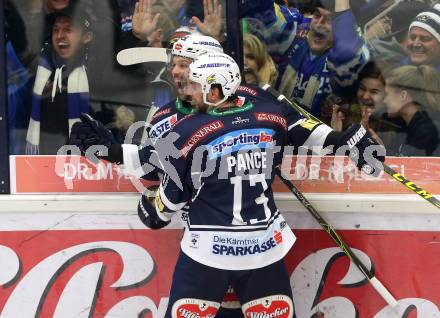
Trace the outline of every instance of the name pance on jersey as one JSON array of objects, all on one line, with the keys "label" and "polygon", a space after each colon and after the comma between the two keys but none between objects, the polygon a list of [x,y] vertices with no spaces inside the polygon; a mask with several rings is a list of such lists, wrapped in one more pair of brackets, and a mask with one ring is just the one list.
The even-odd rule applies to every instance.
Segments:
[{"label": "name pance on jersey", "polygon": [[244,130],[237,130],[222,136],[216,139],[208,144],[209,155],[210,159],[222,156],[229,153],[243,149],[249,149],[257,147],[260,148],[267,148],[273,146],[273,139],[274,131],[270,129],[248,129]]},{"label": "name pance on jersey", "polygon": [[234,167],[239,171],[242,171],[254,169],[263,169],[263,170],[267,168],[267,156],[266,158],[267,153],[258,151],[255,152],[247,153],[239,153],[235,156],[228,156],[226,160],[228,164],[228,172],[232,172]]}]

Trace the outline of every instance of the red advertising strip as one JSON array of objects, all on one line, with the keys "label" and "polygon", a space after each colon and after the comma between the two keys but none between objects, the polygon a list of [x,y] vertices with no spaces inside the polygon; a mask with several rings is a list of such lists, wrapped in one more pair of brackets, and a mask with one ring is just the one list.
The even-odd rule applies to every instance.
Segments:
[{"label": "red advertising strip", "polygon": [[142,191],[143,186],[149,184],[144,180],[140,180],[123,174],[119,167],[106,161],[101,160],[96,166],[88,161],[83,157],[73,156],[11,156],[13,170],[11,174],[13,188],[12,193],[41,193],[90,192],[133,192]]},{"label": "red advertising strip", "polygon": [[[414,193],[396,180],[383,172],[378,178],[371,177],[359,171],[349,158],[345,157],[300,157],[291,157],[284,160],[282,169],[290,174],[290,179],[296,181],[295,184],[303,193],[359,193],[382,194],[410,194]],[[433,194],[440,194],[440,158],[435,157],[425,158],[393,157],[388,157],[385,162],[392,168],[420,187]],[[277,179],[274,183],[274,192],[288,192],[283,183]]]},{"label": "red advertising strip", "polygon": [[[22,231],[0,232],[0,286],[0,317],[72,317],[76,316],[95,317],[137,317],[142,312],[151,311],[151,318],[162,318],[165,310],[174,266],[178,255],[181,230],[116,230]],[[294,230],[298,240],[286,258],[297,317],[308,318],[319,312],[324,316],[351,318],[438,317],[440,269],[440,258],[437,257],[440,240],[437,232],[421,231],[364,230],[347,230],[339,232],[364,262],[375,269],[376,275],[387,287],[400,304],[397,308],[390,308],[354,266],[350,267],[349,261],[323,230],[304,229]]]},{"label": "red advertising strip", "polygon": [[[117,166],[102,160],[97,167],[83,158],[76,157],[54,156],[11,156],[11,184],[15,185],[12,193],[48,193],[83,192],[142,192],[142,182],[137,179],[124,175]],[[360,193],[383,194],[406,194],[413,193],[391,177],[383,173],[377,178],[370,177],[360,172],[348,158],[338,157],[298,157],[286,157],[283,164],[283,170],[289,173],[291,178],[303,193]],[[389,157],[386,161],[388,165],[425,190],[433,194],[440,194],[440,158],[423,158]],[[287,188],[277,179],[274,184],[274,192],[290,192]]]}]

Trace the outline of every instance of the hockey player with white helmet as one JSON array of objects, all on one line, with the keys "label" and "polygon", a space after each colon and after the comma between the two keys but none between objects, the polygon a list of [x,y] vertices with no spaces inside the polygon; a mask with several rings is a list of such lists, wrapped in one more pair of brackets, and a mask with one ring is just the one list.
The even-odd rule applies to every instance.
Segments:
[{"label": "hockey player with white helmet", "polygon": [[178,98],[185,100],[186,97],[182,94],[183,85],[187,82],[188,76],[189,64],[193,62],[194,59],[203,54],[209,52],[217,52],[222,53],[223,49],[218,41],[212,37],[201,35],[189,35],[178,39],[174,44],[170,52],[170,60],[169,67],[173,81],[176,87]]},{"label": "hockey player with white helmet", "polygon": [[[154,203],[143,197],[140,208],[160,228],[169,223],[172,215],[183,206],[189,205],[185,232],[181,242],[181,251],[176,265],[165,318],[202,317],[215,317],[228,286],[232,285],[240,301],[245,317],[281,317],[289,318],[295,316],[290,281],[283,259],[294,243],[296,238],[275,204],[271,187],[275,173],[274,168],[281,164],[283,147],[288,145],[296,147],[306,146],[311,147],[344,146],[357,147],[357,165],[360,169],[367,163],[364,154],[368,145],[378,146],[362,127],[356,126],[341,134],[334,131],[324,124],[306,119],[287,105],[259,100],[240,102],[235,93],[241,80],[239,69],[233,59],[222,53],[206,53],[190,65],[189,84],[185,88],[185,92],[192,97],[191,102],[198,112],[178,122],[169,133],[177,136],[173,144],[182,155],[177,158],[171,157],[167,159],[177,172],[177,176],[166,174],[158,189]],[[371,172],[376,172],[384,157],[375,153]]]},{"label": "hockey player with white helmet", "polygon": [[[170,55],[168,68],[177,92],[177,98],[159,109],[155,107],[152,107],[148,116],[148,123],[146,127],[146,141],[142,148],[132,144],[118,144],[108,129],[105,128],[103,124],[95,120],[88,115],[82,114],[81,117],[82,122],[76,123],[72,128],[72,132],[69,140],[69,144],[77,145],[83,153],[89,147],[93,145],[105,145],[108,149],[108,155],[103,159],[119,164],[124,164],[125,172],[133,176],[142,177],[153,182],[158,180],[156,168],[148,164],[153,144],[175,124],[179,119],[193,111],[192,107],[188,102],[188,96],[184,94],[183,89],[188,80],[189,65],[199,56],[208,52],[224,52],[219,42],[211,37],[197,34],[182,37],[177,40],[170,51]],[[146,174],[142,166],[147,166],[148,173]]]},{"label": "hockey player with white helmet", "polygon": [[[184,88],[188,81],[189,66],[196,57],[209,52],[214,53],[222,53],[223,49],[218,41],[212,37],[200,35],[189,35],[178,39],[173,45],[169,53],[169,62],[168,69],[177,91],[177,99],[158,110],[157,108],[151,110],[149,116],[151,120],[148,130],[148,137],[150,142],[154,144],[160,137],[170,130],[175,123],[184,116],[193,112],[193,107],[189,102],[189,95],[185,94]],[[121,146],[112,141],[111,133],[100,123],[88,117],[83,118],[84,123],[76,125],[72,136],[71,143],[76,144],[83,150],[92,145],[97,144],[103,144],[109,146],[109,156],[105,159],[112,162],[123,163],[129,167],[125,170],[141,177],[143,171],[139,167],[148,161],[151,147],[144,147],[139,149],[134,145],[125,144]],[[242,314],[236,301],[231,300],[228,309],[222,308],[221,315],[225,317],[242,317]],[[262,98],[265,92],[254,87],[242,86],[242,93],[246,95],[250,93],[253,98]],[[79,143],[73,139],[76,135],[83,134],[85,130],[90,131],[87,135],[90,143],[84,144],[81,139]],[[154,181],[158,180],[158,171],[155,169],[142,177],[147,180]],[[138,210],[141,219],[148,227],[155,228],[156,224],[149,219],[147,220],[144,216],[141,209]],[[238,78],[234,82],[234,87],[230,89],[235,91],[240,82]],[[228,294],[228,299],[236,299],[231,290]],[[236,65],[232,58],[226,56],[232,65]],[[90,138],[92,133],[96,138]],[[235,72],[239,73],[238,66]],[[146,194],[150,193],[147,188]]]},{"label": "hockey player with white helmet", "polygon": [[[220,54],[208,54],[200,56],[200,58],[191,65],[190,65],[189,78],[192,87],[186,89],[191,93],[193,105],[197,107],[197,109],[201,110],[206,106],[218,106],[236,93],[241,81],[240,69],[234,60],[228,55],[222,53]],[[212,85],[217,85],[221,86],[222,93],[223,97],[219,100],[215,102],[211,101],[208,97],[211,92]],[[200,86],[202,93],[202,101],[193,99],[200,96],[192,93],[197,90]],[[215,69],[215,74],[212,70]]]}]

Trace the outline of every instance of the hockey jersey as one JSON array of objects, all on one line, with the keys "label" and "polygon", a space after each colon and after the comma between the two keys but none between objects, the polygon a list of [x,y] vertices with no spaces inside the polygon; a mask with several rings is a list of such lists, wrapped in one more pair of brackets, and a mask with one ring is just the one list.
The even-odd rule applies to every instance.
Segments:
[{"label": "hockey jersey", "polygon": [[[215,109],[206,114],[193,114],[181,119],[161,142],[165,142],[169,137],[172,142],[161,148],[170,151],[170,156],[161,151],[161,161],[169,165],[159,188],[155,203],[160,218],[167,222],[175,212],[189,204],[189,210],[186,220],[186,229],[181,244],[182,251],[190,257],[203,264],[220,269],[245,270],[266,266],[281,259],[289,250],[295,241],[295,237],[275,204],[271,187],[275,173],[274,168],[281,164],[284,146],[315,146],[322,147],[327,136],[333,130],[321,123],[306,119],[284,104],[256,100],[246,102],[241,106],[223,110]],[[179,157],[171,149],[178,149]]]},{"label": "hockey jersey", "polygon": [[[124,168],[125,173],[151,181],[158,181],[158,173],[162,169],[156,162],[152,162],[151,158],[151,154],[155,152],[154,146],[159,138],[168,133],[177,122],[185,116],[194,112],[194,110],[190,104],[178,98],[169,103],[156,111],[149,122],[146,126],[146,132],[148,137],[146,141],[140,148],[135,145],[127,144],[123,144]],[[245,100],[254,101],[276,101],[271,94],[252,84],[245,84],[238,87],[237,94],[241,103]]]}]

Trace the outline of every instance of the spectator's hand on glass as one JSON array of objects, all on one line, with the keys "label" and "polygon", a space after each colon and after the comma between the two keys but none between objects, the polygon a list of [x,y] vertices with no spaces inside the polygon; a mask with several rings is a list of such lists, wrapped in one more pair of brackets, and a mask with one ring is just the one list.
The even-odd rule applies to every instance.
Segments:
[{"label": "spectator's hand on glass", "polygon": [[360,124],[370,133],[375,141],[382,145],[384,145],[383,141],[382,140],[378,135],[369,125],[369,121],[371,116],[374,112],[375,111],[374,107],[371,107],[362,105],[361,108],[361,120]]},{"label": "spectator's hand on glass", "polygon": [[372,107],[361,105],[361,120],[360,124],[366,129],[368,130],[369,128],[369,121],[371,116],[374,112],[374,108]]},{"label": "spectator's hand on glass", "polygon": [[132,22],[133,34],[138,38],[143,41],[147,41],[149,36],[156,30],[157,25],[160,14],[161,13],[157,13],[153,16],[152,8],[153,0],[139,0],[135,5],[134,13],[132,18]]},{"label": "spectator's hand on glass", "polygon": [[159,48],[163,47],[163,42],[164,38],[163,34],[162,29],[159,28],[151,33],[148,37],[148,46],[152,47],[156,47]]},{"label": "spectator's hand on glass", "polygon": [[344,112],[340,111],[340,105],[336,104],[335,103],[332,107],[331,127],[336,131],[342,132],[343,126],[343,121],[345,118]]},{"label": "spectator's hand on glass", "polygon": [[203,0],[204,10],[204,20],[202,23],[199,18],[195,16],[192,17],[192,22],[196,24],[197,28],[205,35],[212,36],[220,42],[224,41],[224,36],[222,32],[222,19],[221,15],[222,11],[222,7],[218,0]]}]

